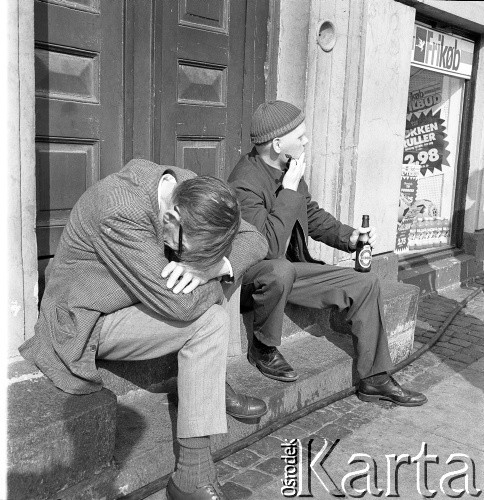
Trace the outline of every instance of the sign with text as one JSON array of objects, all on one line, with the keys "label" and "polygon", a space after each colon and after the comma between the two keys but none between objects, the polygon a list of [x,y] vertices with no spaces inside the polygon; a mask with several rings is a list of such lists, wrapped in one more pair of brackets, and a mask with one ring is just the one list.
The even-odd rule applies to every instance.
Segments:
[{"label": "sign with text", "polygon": [[418,184],[419,164],[403,164],[402,169],[398,221],[395,250],[396,253],[401,253],[408,250],[408,245],[410,229],[420,211],[419,207],[415,206],[416,197],[418,188]]},{"label": "sign with text", "polygon": [[474,48],[474,43],[470,41],[457,37],[439,32],[423,26],[416,25],[414,29],[414,34],[411,63],[416,66],[467,79],[471,77]]},{"label": "sign with text", "polygon": [[441,109],[433,113],[431,108],[429,111],[416,114],[412,114],[407,118],[405,134],[404,161],[405,164],[416,164],[420,165],[421,174],[425,175],[428,171],[433,173],[435,169],[442,171],[442,165],[448,165],[447,158],[449,154],[447,147],[446,135],[444,121],[441,117]]}]

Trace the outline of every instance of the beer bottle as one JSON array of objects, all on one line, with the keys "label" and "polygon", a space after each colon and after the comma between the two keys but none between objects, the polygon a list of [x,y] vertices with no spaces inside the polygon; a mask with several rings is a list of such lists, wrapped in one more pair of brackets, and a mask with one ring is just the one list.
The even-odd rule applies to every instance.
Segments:
[{"label": "beer bottle", "polygon": [[[355,265],[354,269],[359,272],[369,272],[371,268],[372,254],[372,249],[368,241],[369,237],[367,232],[359,236],[356,247],[356,252]],[[362,220],[362,227],[369,227],[369,215],[363,215]]]}]

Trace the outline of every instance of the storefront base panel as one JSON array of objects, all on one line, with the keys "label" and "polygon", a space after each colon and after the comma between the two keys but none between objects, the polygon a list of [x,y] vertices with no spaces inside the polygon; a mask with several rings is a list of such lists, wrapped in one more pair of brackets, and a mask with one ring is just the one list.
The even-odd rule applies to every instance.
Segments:
[{"label": "storefront base panel", "polygon": [[464,232],[464,248],[467,253],[474,256],[479,260],[484,261],[484,228],[473,233]]},{"label": "storefront base panel", "polygon": [[452,255],[447,254],[439,259],[432,259],[431,257],[421,256],[411,261],[404,261],[400,263],[398,275],[398,280],[401,282],[415,285],[420,288],[420,296],[441,290],[445,288],[458,285],[474,279],[484,273],[484,261],[466,253],[448,252]]}]

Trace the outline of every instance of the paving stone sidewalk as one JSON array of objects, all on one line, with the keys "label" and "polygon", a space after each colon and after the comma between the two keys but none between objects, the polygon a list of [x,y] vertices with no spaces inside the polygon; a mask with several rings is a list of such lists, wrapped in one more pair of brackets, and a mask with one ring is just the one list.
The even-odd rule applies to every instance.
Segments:
[{"label": "paving stone sidewalk", "polygon": [[[281,443],[298,438],[306,451],[310,440],[313,456],[327,443],[336,443],[333,454],[327,464],[338,478],[335,484],[341,488],[340,480],[345,473],[361,469],[362,465],[349,467],[348,460],[354,452],[380,456],[375,461],[375,469],[379,465],[379,481],[383,478],[382,460],[389,453],[416,455],[421,451],[422,443],[427,443],[429,456],[438,449],[440,462],[439,477],[453,469],[444,463],[451,453],[466,453],[480,464],[477,486],[484,490],[484,425],[481,418],[484,412],[484,292],[480,292],[454,319],[434,347],[394,376],[401,384],[425,393],[430,401],[420,408],[403,408],[391,403],[374,404],[361,402],[356,396],[346,398],[314,412],[276,431],[252,445],[230,456],[217,464],[220,482],[230,499],[275,500],[286,498],[281,492],[286,464],[281,458],[283,449]],[[484,283],[482,279],[465,287],[453,288],[420,299],[414,349],[428,343],[456,306]],[[408,474],[402,474],[400,487],[406,490],[401,499],[410,500],[423,498],[416,488],[415,472],[408,467]],[[312,491],[305,491],[306,497],[319,499],[336,498],[326,491],[317,478],[312,476]],[[434,498],[450,498],[446,493],[443,497],[435,478],[433,486],[436,491]],[[150,496],[148,500],[165,500],[164,492]],[[328,476],[322,481],[329,487],[333,487]],[[475,498],[464,493],[460,498]],[[362,480],[354,484],[363,485]],[[365,493],[364,498],[373,497]]]}]

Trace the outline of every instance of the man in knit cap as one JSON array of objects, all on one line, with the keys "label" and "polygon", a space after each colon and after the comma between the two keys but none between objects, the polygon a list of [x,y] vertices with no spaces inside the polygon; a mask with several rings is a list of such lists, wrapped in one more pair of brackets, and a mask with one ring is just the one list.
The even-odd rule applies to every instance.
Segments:
[{"label": "man in knit cap", "polygon": [[286,303],[315,308],[334,306],[347,311],[347,320],[352,324],[352,333],[356,340],[357,372],[359,376],[358,397],[365,401],[388,400],[403,406],[419,406],[428,401],[423,394],[404,389],[387,373],[393,366],[389,352],[387,337],[382,323],[383,307],[378,278],[372,273],[357,273],[353,269],[325,264],[312,258],[307,247],[307,236],[337,249],[349,252],[354,251],[360,234],[368,232],[370,246],[375,244],[376,232],[374,227],[356,229],[340,222],[313,201],[303,176],[305,171],[304,148],[308,142],[303,111],[291,104],[282,100],[261,104],[253,115],[251,127],[252,150],[240,159],[228,179],[235,191],[241,205],[242,217],[257,228],[267,239],[269,249],[265,260],[255,264],[244,274],[241,293],[242,310],[254,310],[253,339],[248,351],[248,361],[267,377],[286,382],[295,381],[299,376],[277,348],[281,343],[283,316]]}]

